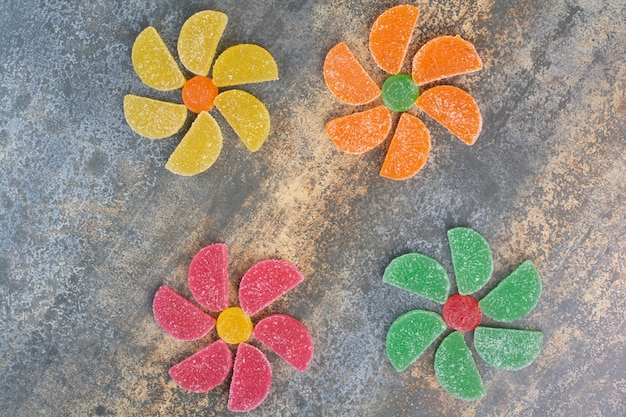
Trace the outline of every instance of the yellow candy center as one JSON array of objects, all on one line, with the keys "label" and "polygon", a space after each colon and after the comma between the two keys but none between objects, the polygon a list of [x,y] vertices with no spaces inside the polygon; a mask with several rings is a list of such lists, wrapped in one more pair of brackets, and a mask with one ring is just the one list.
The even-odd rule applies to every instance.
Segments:
[{"label": "yellow candy center", "polygon": [[230,307],[219,314],[216,325],[218,336],[223,340],[229,344],[236,344],[244,342],[248,340],[252,332],[253,328],[251,320],[240,307]]}]

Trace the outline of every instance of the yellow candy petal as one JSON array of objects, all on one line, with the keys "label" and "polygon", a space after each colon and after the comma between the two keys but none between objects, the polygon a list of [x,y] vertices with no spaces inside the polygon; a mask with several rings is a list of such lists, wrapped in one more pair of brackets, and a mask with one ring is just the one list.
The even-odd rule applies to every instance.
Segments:
[{"label": "yellow candy petal", "polygon": [[259,149],[268,137],[270,130],[270,117],[267,109],[262,102],[252,95],[246,92],[239,90],[230,90],[218,95],[214,101],[215,105],[249,150],[253,152]]},{"label": "yellow candy petal", "polygon": [[219,127],[216,121],[206,112],[201,112],[192,125],[189,130],[171,156],[166,165],[167,169],[174,173],[185,176],[192,176],[204,171],[210,167],[217,159],[220,153],[222,146],[222,135]]},{"label": "yellow candy petal", "polygon": [[187,110],[184,105],[161,101],[129,94],[124,97],[124,114],[128,124],[135,132],[145,137],[153,139],[161,139],[171,136],[180,130],[187,118]]},{"label": "yellow candy petal", "polygon": [[194,74],[206,76],[208,73],[212,62],[214,58],[218,43],[226,26],[228,19],[227,15],[223,13],[215,11],[202,11],[191,16],[182,26],[178,41],[178,51],[179,57],[184,66]]},{"label": "yellow candy petal", "polygon": [[241,44],[229,48],[222,53],[216,60],[212,75],[214,84],[219,87],[223,87],[242,84],[255,83],[274,80],[278,79],[278,71],[276,63],[270,53],[266,50],[259,46],[250,44]]},{"label": "yellow candy petal", "polygon": [[185,82],[185,78],[173,58],[167,47],[154,27],[148,27],[139,34],[133,45],[131,56],[134,69],[142,81],[149,86],[156,89],[166,91],[181,88]]}]

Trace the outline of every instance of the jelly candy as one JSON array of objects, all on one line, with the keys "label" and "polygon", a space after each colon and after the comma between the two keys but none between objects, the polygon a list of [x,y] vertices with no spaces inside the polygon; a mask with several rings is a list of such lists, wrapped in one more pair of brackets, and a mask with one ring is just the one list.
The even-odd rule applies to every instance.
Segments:
[{"label": "jelly candy", "polygon": [[248,149],[252,152],[257,151],[263,144],[267,138],[270,132],[270,118],[268,110],[262,102],[252,95],[241,90],[230,90],[219,94],[215,100],[215,105]]},{"label": "jelly candy", "polygon": [[323,72],[325,81],[328,87],[335,96],[344,103],[355,105],[365,104],[370,102],[380,96],[381,91],[375,82],[362,67],[344,42],[341,42],[331,49],[328,53],[325,59]]},{"label": "jelly candy", "polygon": [[245,273],[240,282],[239,293],[240,303],[244,312],[250,316],[252,316],[270,304],[275,300],[299,284],[304,278],[300,271],[293,265],[289,262],[277,260],[267,260],[258,263],[252,267]]},{"label": "jelly candy", "polygon": [[265,318],[258,322],[255,327],[253,332],[253,336],[286,361],[299,371],[304,372],[308,367],[313,355],[313,341],[306,327],[290,316],[280,314],[276,314]]},{"label": "jelly candy", "polygon": [[224,87],[243,84],[264,82],[278,79],[278,71],[276,63],[270,53],[266,50],[259,46],[250,44],[239,44],[231,47],[225,50],[217,59],[214,65],[212,74],[214,83],[219,87]]},{"label": "jelly candy", "polygon": [[181,296],[168,286],[162,286],[155,295],[153,302],[153,312],[157,323],[173,337],[180,340],[195,340],[207,334],[215,325],[215,319],[201,310],[192,303]]},{"label": "jelly candy", "polygon": [[238,347],[235,360],[228,402],[228,407],[230,411],[244,412],[252,410],[262,403],[269,392],[272,380],[272,374],[269,362],[266,357],[260,350],[253,346],[246,343],[241,343]]},{"label": "jelly candy", "polygon": [[202,350],[170,368],[169,373],[173,380],[182,388],[194,392],[208,392],[224,381],[228,375],[232,366],[232,354],[228,346],[224,341],[218,340]]}]

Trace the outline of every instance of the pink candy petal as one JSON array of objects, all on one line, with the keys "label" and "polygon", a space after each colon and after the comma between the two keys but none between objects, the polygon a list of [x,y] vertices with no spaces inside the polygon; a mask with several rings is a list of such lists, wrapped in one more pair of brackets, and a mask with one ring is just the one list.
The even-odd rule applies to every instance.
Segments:
[{"label": "pink candy petal", "polygon": [[155,295],[153,302],[153,311],[155,319],[160,326],[173,337],[180,340],[195,340],[204,336],[215,326],[215,319],[206,313],[189,301],[167,286],[162,286]]},{"label": "pink candy petal", "polygon": [[272,374],[269,362],[266,357],[260,350],[253,346],[246,343],[241,343],[238,347],[235,361],[228,402],[228,409],[232,411],[243,412],[249,411],[261,404],[266,397],[270,389],[272,380]]},{"label": "pink candy petal", "polygon": [[169,369],[169,373],[173,380],[182,388],[194,392],[208,392],[224,381],[228,375],[232,366],[232,354],[226,342],[219,340],[195,354]]},{"label": "pink candy petal", "polygon": [[292,264],[286,261],[274,260],[267,260],[258,263],[248,270],[241,280],[239,290],[239,296],[241,307],[247,315],[252,316],[260,311],[281,296],[299,284],[304,278],[300,271]]},{"label": "pink candy petal", "polygon": [[228,247],[224,244],[213,244],[202,249],[194,256],[189,267],[188,278],[190,289],[196,300],[203,306],[211,311],[221,311],[227,308],[229,299],[228,282]]},{"label": "pink candy petal", "polygon": [[304,372],[308,367],[313,355],[314,346],[313,341],[307,328],[297,320],[287,315],[277,314],[265,318],[258,322],[253,331],[253,336],[286,361],[299,371]]}]

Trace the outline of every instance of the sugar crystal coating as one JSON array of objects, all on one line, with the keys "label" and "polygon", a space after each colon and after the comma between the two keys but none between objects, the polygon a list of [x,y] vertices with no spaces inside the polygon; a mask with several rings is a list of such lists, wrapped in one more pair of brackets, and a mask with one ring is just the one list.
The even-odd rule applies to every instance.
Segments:
[{"label": "sugar crystal coating", "polygon": [[310,334],[307,328],[297,320],[289,316],[281,314],[276,314],[267,317],[258,322],[253,331],[253,336],[299,371],[304,372],[308,367],[313,355],[314,345]]},{"label": "sugar crystal coating", "polygon": [[239,297],[241,306],[244,312],[250,316],[254,315],[273,302],[278,298],[299,284],[304,278],[301,272],[292,264],[288,262],[279,260],[267,260],[258,263],[249,269],[242,278],[239,289]]},{"label": "sugar crystal coating", "polygon": [[422,121],[416,117],[404,112],[400,117],[399,122],[388,149],[380,174],[384,177],[396,180],[402,180],[407,179],[417,174],[426,163],[431,147],[431,140],[429,131]]},{"label": "sugar crystal coating", "polygon": [[169,369],[169,373],[173,380],[182,388],[194,392],[208,392],[224,381],[228,375],[232,367],[232,354],[228,346],[224,341],[218,340],[202,350]]},{"label": "sugar crystal coating", "polygon": [[209,113],[205,112],[201,112],[197,117],[188,131],[170,157],[165,167],[172,172],[180,175],[187,176],[195,175],[208,169],[217,159],[221,151],[222,145],[222,133],[217,123]]},{"label": "sugar crystal coating", "polygon": [[394,259],[385,270],[383,277],[383,282],[387,283],[414,293],[439,303],[443,303],[447,300],[450,287],[450,283],[446,272],[442,265],[434,259],[418,253],[406,254]]},{"label": "sugar crystal coating", "polygon": [[329,89],[337,99],[347,104],[357,105],[369,103],[379,97],[382,92],[375,82],[363,68],[345,43],[341,42],[335,46],[328,52],[324,62],[324,67],[323,72],[325,81]]},{"label": "sugar crystal coating", "polygon": [[484,314],[493,319],[505,322],[510,322],[518,319],[524,316],[532,310],[537,303],[540,296],[542,287],[540,275],[533,263],[527,259],[507,277],[503,280],[480,301],[479,305]]},{"label": "sugar crystal coating", "polygon": [[187,110],[184,105],[156,100],[129,94],[124,97],[124,113],[127,123],[134,131],[142,136],[152,139],[160,139],[169,137],[173,135],[181,129],[185,122],[187,117]]},{"label": "sugar crystal coating", "polygon": [[257,151],[263,144],[267,138],[270,132],[270,116],[268,111],[264,104],[251,94],[241,90],[230,90],[219,94],[215,100],[215,105],[226,120],[240,138],[246,147],[252,152]]},{"label": "sugar crystal coating", "polygon": [[153,302],[153,310],[154,316],[158,324],[173,337],[180,340],[195,340],[207,334],[215,326],[215,319],[207,314],[169,287],[164,285],[156,293]]},{"label": "sugar crystal coating", "polygon": [[402,67],[415,25],[419,16],[419,11],[417,7],[409,5],[401,5],[389,9],[380,15],[376,20],[370,32],[369,47],[373,57],[377,64],[385,71],[394,74],[399,73]]},{"label": "sugar crystal coating", "polygon": [[228,287],[228,247],[224,244],[213,244],[202,249],[195,255],[190,264],[188,272],[188,280],[189,286],[194,297],[202,306],[212,311],[222,311],[228,307],[229,294]]},{"label": "sugar crystal coating", "polygon": [[412,76],[417,84],[421,85],[452,76],[473,72],[482,69],[482,62],[473,45],[469,42],[464,40],[458,36],[443,36],[435,38],[429,41],[419,49],[413,59],[412,66]]},{"label": "sugar crystal coating", "polygon": [[214,66],[212,74],[214,83],[219,87],[225,87],[229,86],[270,81],[278,79],[278,71],[276,63],[269,52],[263,48],[257,45],[247,44],[239,44],[231,47],[225,50],[217,59]]},{"label": "sugar crystal coating", "polygon": [[213,60],[218,43],[226,26],[228,19],[226,14],[216,11],[207,10],[199,12],[191,16],[182,26],[178,40],[177,47],[180,60],[187,69],[193,73],[199,75],[206,76],[208,73]]},{"label": "sugar crystal coating", "polygon": [[467,228],[458,227],[448,230],[448,236],[457,286],[460,294],[465,295],[474,293],[483,287],[489,280],[493,271],[493,262],[490,248],[485,239],[478,233],[471,229]]},{"label": "sugar crystal coating", "polygon": [[348,153],[359,154],[367,152],[382,143],[388,135],[391,129],[392,121],[390,111],[383,105],[382,105],[369,110],[348,115],[329,121],[326,125],[326,132],[336,146],[341,150]]},{"label": "sugar crystal coating", "polygon": [[481,326],[475,329],[474,336],[474,345],[479,355],[489,364],[497,368],[509,370],[519,370],[531,364],[538,355],[541,348],[543,337],[542,332],[538,331],[523,330],[502,328],[490,328]]},{"label": "sugar crystal coating", "polygon": [[154,27],[147,27],[137,37],[133,45],[131,55],[132,62],[136,73],[145,84],[155,89],[168,91],[182,87],[185,82],[185,78],[167,47]]},{"label": "sugar crystal coating", "polygon": [[442,342],[438,348],[435,355],[434,367],[436,376],[439,382],[444,389],[455,397],[464,400],[474,400],[484,396],[486,392],[477,368],[471,353],[466,343],[462,333],[455,331],[446,337]]},{"label": "sugar crystal coating", "polygon": [[232,411],[243,412],[251,411],[263,402],[271,387],[272,375],[270,364],[266,357],[260,350],[253,346],[246,343],[241,343],[238,347],[235,360],[228,402],[228,409]]},{"label": "sugar crystal coating", "polygon": [[416,101],[416,105],[427,114],[446,128],[454,135],[467,144],[472,145],[478,138],[482,129],[482,117],[478,105],[471,95],[459,88],[446,85],[431,88],[423,92]]},{"label": "sugar crystal coating", "polygon": [[406,313],[396,319],[391,325],[387,335],[386,344],[386,352],[393,366],[399,372],[403,371],[421,355],[447,328],[440,316],[435,313],[421,310],[415,310]]}]

